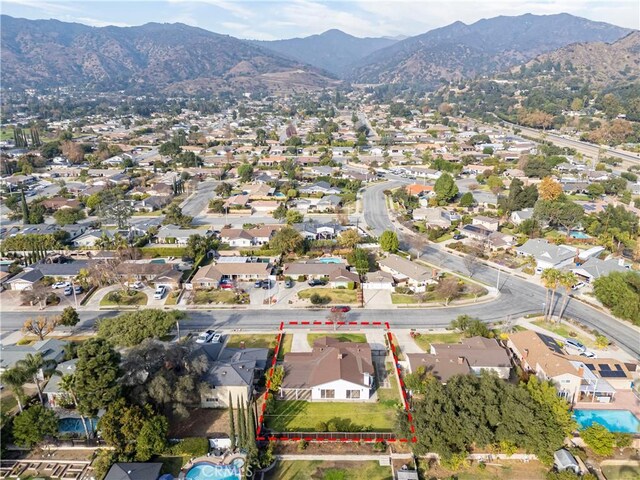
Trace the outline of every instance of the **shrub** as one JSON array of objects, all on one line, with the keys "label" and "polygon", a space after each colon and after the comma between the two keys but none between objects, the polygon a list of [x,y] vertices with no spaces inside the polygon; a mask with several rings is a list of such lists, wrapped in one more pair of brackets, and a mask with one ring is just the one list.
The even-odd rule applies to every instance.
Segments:
[{"label": "shrub", "polygon": [[298,451],[305,451],[308,446],[309,442],[305,440],[300,440],[297,446]]},{"label": "shrub", "polygon": [[323,296],[317,293],[315,293],[310,296],[310,300],[313,305],[322,305],[327,304],[329,303],[331,299],[327,296]]},{"label": "shrub", "polygon": [[325,422],[319,421],[315,426],[315,431],[320,432],[326,432],[327,430],[327,423]]}]

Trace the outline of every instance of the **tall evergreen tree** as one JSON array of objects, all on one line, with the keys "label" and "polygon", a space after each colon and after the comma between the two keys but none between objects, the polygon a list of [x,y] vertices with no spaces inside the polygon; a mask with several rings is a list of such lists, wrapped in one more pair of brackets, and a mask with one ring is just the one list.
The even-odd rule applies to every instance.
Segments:
[{"label": "tall evergreen tree", "polygon": [[238,417],[239,439],[239,445],[244,448],[246,440],[246,435],[245,416],[244,412],[243,403],[239,398],[238,401]]},{"label": "tall evergreen tree", "polygon": [[247,423],[246,448],[249,449],[251,444],[255,444],[255,431],[256,433],[255,418],[254,411],[251,402],[247,406]]},{"label": "tall evergreen tree", "polygon": [[232,449],[235,449],[237,445],[237,441],[236,437],[235,426],[234,414],[233,403],[231,393],[229,393],[229,404],[230,426],[230,433],[231,445]]},{"label": "tall evergreen tree", "polygon": [[22,216],[23,224],[28,224],[29,222],[29,210],[24,191],[23,187],[21,190]]}]

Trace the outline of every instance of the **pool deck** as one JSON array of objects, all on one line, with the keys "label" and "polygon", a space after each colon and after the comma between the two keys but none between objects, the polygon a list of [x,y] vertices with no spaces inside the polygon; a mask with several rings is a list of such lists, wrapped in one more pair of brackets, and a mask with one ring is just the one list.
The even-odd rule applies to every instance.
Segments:
[{"label": "pool deck", "polygon": [[576,410],[627,410],[632,412],[636,417],[640,419],[640,399],[637,398],[631,390],[618,390],[615,394],[613,402],[609,403],[587,402],[579,402],[575,403],[574,408]]}]

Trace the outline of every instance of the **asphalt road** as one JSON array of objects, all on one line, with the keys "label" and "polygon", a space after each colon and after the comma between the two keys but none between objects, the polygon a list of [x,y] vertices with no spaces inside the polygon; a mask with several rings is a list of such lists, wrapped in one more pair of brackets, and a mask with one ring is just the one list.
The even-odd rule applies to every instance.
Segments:
[{"label": "asphalt road", "polygon": [[[481,264],[473,274],[473,278],[488,285],[496,286],[499,278],[500,297],[495,301],[479,306],[468,306],[455,309],[444,309],[443,315],[448,315],[449,321],[459,314],[458,310],[486,321],[504,320],[509,315],[515,317],[525,314],[542,312],[545,301],[546,292],[544,288],[522,279],[497,270],[487,265]],[[589,328],[596,329],[633,355],[640,357],[640,335],[632,327],[574,299],[570,299],[565,314],[565,318],[573,318]],[[398,186],[401,182],[396,180],[386,183],[374,185],[364,192],[364,218],[378,236],[385,230],[394,230],[394,226],[389,218],[383,191]],[[421,259],[437,266],[469,276],[469,273],[462,258],[446,251],[437,244],[430,244],[422,249]],[[401,232],[397,231],[401,244],[401,248],[407,250],[411,248]],[[560,294],[557,294],[554,309],[558,313],[562,301]],[[406,316],[414,319],[421,315],[413,311],[403,311]],[[428,310],[424,315],[439,315],[433,310]]]},{"label": "asphalt road", "polygon": [[637,154],[605,146],[600,146],[550,133],[537,130],[513,124],[508,124],[521,130],[521,133],[540,139],[548,140],[561,147],[575,148],[579,152],[589,156],[593,158],[597,158],[600,150],[604,150],[606,156],[615,157],[631,164],[640,164],[640,154]]}]

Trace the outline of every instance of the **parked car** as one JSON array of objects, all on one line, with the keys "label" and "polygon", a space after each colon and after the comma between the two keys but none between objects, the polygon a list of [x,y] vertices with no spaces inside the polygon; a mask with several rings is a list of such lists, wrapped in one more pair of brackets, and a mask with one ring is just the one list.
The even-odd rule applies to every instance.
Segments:
[{"label": "parked car", "polygon": [[580,351],[581,352],[585,352],[586,348],[582,343],[577,340],[569,338],[565,339],[565,345]]},{"label": "parked car", "polygon": [[285,288],[292,288],[293,286],[293,280],[291,279],[286,279],[284,285]]},{"label": "parked car", "polygon": [[156,288],[154,295],[154,299],[158,299],[159,300],[163,298],[166,292],[166,287],[161,285]]},{"label": "parked car", "polygon": [[225,282],[223,283],[221,282],[219,286],[222,289],[233,289],[234,287],[233,283],[229,283]]},{"label": "parked car", "polygon": [[321,285],[325,285],[326,283],[326,281],[319,279],[312,279],[308,281],[308,285],[313,287],[314,286]]},{"label": "parked car", "polygon": [[222,339],[222,335],[219,333],[215,333],[212,338],[211,341],[211,343],[220,343]]},{"label": "parked car", "polygon": [[572,286],[572,290],[577,290],[585,286],[585,283],[583,282],[578,282],[578,283]]},{"label": "parked car", "polygon": [[73,294],[73,288],[70,286],[69,286],[64,289],[64,294],[65,296],[69,296]]},{"label": "parked car", "polygon": [[262,289],[266,289],[267,290],[271,288],[272,286],[272,281],[267,279],[262,282]]},{"label": "parked car", "polygon": [[196,343],[201,344],[203,344],[211,342],[213,338],[216,334],[214,330],[207,330],[205,331],[200,333],[196,339]]},{"label": "parked car", "polygon": [[455,240],[460,240],[465,238],[466,237],[462,234],[456,234],[451,237]]},{"label": "parked car", "polygon": [[583,356],[589,358],[597,358],[596,354],[594,352],[587,350],[582,352],[578,355]]},{"label": "parked car", "polygon": [[74,287],[74,292],[77,294],[81,294],[83,291],[83,287],[78,285]]},{"label": "parked car", "polygon": [[57,282],[52,285],[53,290],[54,289],[70,287],[72,283],[68,282]]},{"label": "parked car", "polygon": [[331,307],[331,312],[339,312],[346,313],[350,311],[352,309],[348,306],[335,306]]},{"label": "parked car", "polygon": [[261,288],[263,283],[263,281],[262,280],[258,280],[254,283],[254,287],[257,288]]},{"label": "parked car", "polygon": [[129,282],[125,283],[125,286],[129,287],[127,288],[137,289],[139,290],[144,288],[144,284],[140,281],[136,281],[134,282]]}]

